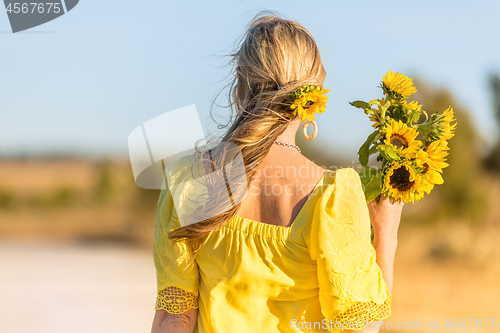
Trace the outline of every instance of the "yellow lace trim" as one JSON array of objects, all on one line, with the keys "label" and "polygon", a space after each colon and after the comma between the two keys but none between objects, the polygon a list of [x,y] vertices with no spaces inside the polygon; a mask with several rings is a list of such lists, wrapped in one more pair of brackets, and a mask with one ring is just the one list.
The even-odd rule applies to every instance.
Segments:
[{"label": "yellow lace trim", "polygon": [[386,290],[387,298],[381,305],[374,302],[375,301],[358,302],[354,304],[345,312],[335,317],[332,321],[334,324],[337,323],[333,332],[341,332],[335,328],[345,327],[343,329],[358,330],[365,328],[368,322],[376,321],[388,318],[391,314],[391,305],[392,299],[387,287]]},{"label": "yellow lace trim", "polygon": [[159,290],[156,301],[155,310],[159,310],[162,309],[172,314],[180,314],[192,308],[198,308],[198,297],[197,295],[183,290],[174,286],[170,286],[160,291]]}]

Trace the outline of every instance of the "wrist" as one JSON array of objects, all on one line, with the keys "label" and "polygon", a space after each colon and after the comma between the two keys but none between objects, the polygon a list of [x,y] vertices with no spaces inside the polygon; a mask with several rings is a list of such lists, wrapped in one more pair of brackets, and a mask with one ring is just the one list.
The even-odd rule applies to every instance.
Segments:
[{"label": "wrist", "polygon": [[378,232],[374,231],[373,245],[375,249],[383,247],[385,251],[386,250],[393,250],[394,253],[398,244],[397,231],[388,231]]},{"label": "wrist", "polygon": [[387,228],[375,229],[374,227],[373,231],[374,235],[374,238],[378,238],[387,241],[396,241],[397,243],[398,234],[398,230],[397,228],[391,229]]}]

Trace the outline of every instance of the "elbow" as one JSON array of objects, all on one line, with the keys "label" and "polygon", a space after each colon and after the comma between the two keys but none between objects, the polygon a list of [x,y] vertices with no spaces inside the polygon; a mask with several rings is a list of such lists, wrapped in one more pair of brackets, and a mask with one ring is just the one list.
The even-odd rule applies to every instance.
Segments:
[{"label": "elbow", "polygon": [[161,332],[170,333],[184,333],[189,332],[189,323],[186,317],[181,314],[181,315],[168,314],[162,321],[160,326],[161,330]]},{"label": "elbow", "polygon": [[152,333],[193,333],[195,329],[197,322],[197,313],[189,313],[197,311],[193,309],[191,309],[186,312],[181,314],[171,314],[163,310],[157,311],[153,325]]}]

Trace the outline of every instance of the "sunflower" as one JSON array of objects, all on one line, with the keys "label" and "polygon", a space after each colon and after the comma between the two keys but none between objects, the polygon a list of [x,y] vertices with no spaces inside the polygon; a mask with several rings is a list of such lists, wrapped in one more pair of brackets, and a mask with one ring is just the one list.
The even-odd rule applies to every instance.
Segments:
[{"label": "sunflower", "polygon": [[421,199],[425,192],[428,193],[432,189],[432,185],[425,182],[419,173],[416,171],[411,162],[408,161],[404,162],[393,162],[388,168],[383,181],[384,192],[391,198],[398,201],[411,202],[417,201]]},{"label": "sunflower", "polygon": [[376,128],[376,127],[380,126],[379,117],[380,114],[377,112],[373,112],[375,113],[370,114],[369,119],[373,122],[372,127]]},{"label": "sunflower", "polygon": [[[429,168],[436,170],[441,170],[449,165],[445,162],[447,158],[445,158],[449,153],[445,150],[449,149],[446,145],[446,149],[443,149],[441,141],[433,141],[427,148],[426,152],[428,156],[428,162]],[[446,144],[448,142],[444,141]]]},{"label": "sunflower", "polygon": [[384,143],[397,149],[398,153],[403,156],[410,158],[414,158],[415,154],[421,146],[422,142],[420,140],[416,140],[418,133],[417,129],[409,127],[400,120],[396,122],[394,119],[391,119],[391,123],[386,125],[386,135]]},{"label": "sunflower", "polygon": [[419,149],[415,155],[415,164],[424,168],[424,173],[428,170],[434,170],[440,172],[449,165],[446,161],[445,157],[449,154],[439,146],[440,141],[433,141],[430,145],[426,150]]},{"label": "sunflower", "polygon": [[431,115],[430,122],[418,126],[423,128],[424,132],[428,132],[428,142],[441,141],[440,145],[444,149],[448,149],[446,140],[451,139],[454,135],[457,126],[456,121],[453,125],[451,122],[455,121],[453,108],[450,106],[441,114],[436,113]]},{"label": "sunflower", "polygon": [[437,172],[439,171],[428,169],[424,176],[424,180],[429,184],[431,185],[431,190],[435,184],[438,184],[439,185],[444,183],[441,173]]},{"label": "sunflower", "polygon": [[295,116],[298,114],[301,118],[302,123],[306,119],[310,121],[314,120],[314,113],[320,113],[325,112],[325,107],[329,97],[323,96],[331,89],[322,89],[316,86],[307,86],[305,89],[303,88],[298,92],[295,93],[293,102],[290,107],[294,111],[293,115]]},{"label": "sunflower", "polygon": [[440,147],[440,141],[433,141],[425,151],[421,149],[416,153],[415,162],[416,166],[422,167],[422,173],[424,177],[424,181],[432,185],[431,189],[436,184],[443,184],[444,181],[441,175],[442,169],[447,167],[449,163],[445,163],[448,153]]},{"label": "sunflower", "polygon": [[417,157],[415,161],[415,164],[422,167],[422,171],[423,177],[424,182],[430,186],[427,193],[429,193],[435,184],[443,184],[444,181],[441,175],[443,169],[432,167],[432,163],[427,152],[421,150],[417,153]]},{"label": "sunflower", "polygon": [[454,118],[454,113],[453,109],[450,105],[447,110],[444,111],[442,115],[443,117],[441,121],[441,128],[442,134],[440,138],[442,140],[447,140],[451,139],[454,135],[454,133],[456,128],[456,124],[455,122],[452,126],[451,122],[456,121],[456,118]]},{"label": "sunflower", "polygon": [[380,126],[381,116],[382,107],[379,104],[378,109],[374,109],[372,108],[370,113],[369,118],[373,123],[372,127],[376,128]]},{"label": "sunflower", "polygon": [[417,91],[413,84],[412,79],[407,77],[399,72],[394,73],[391,69],[383,78],[383,86],[386,89],[401,95],[405,97],[409,97],[410,96]]},{"label": "sunflower", "polygon": [[438,148],[444,151],[446,151],[450,149],[448,146],[448,142],[447,141],[443,139],[444,140],[439,140],[435,142],[438,142],[437,147],[440,147]]},{"label": "sunflower", "polygon": [[396,103],[395,99],[390,101],[391,102],[387,102],[385,98],[381,98],[383,99],[371,101],[370,104],[375,104],[377,105],[377,109],[375,109],[371,108],[369,112],[369,119],[374,123],[372,127],[376,128],[380,126],[385,120],[385,119],[382,119],[384,113],[384,118],[385,118],[385,114],[387,114],[387,112],[383,112],[384,107],[387,111],[387,109],[392,103]]},{"label": "sunflower", "polygon": [[406,100],[403,103],[404,106],[409,109],[413,111],[421,111],[422,109],[422,105],[419,105],[417,101],[413,101],[409,103],[408,104]]}]

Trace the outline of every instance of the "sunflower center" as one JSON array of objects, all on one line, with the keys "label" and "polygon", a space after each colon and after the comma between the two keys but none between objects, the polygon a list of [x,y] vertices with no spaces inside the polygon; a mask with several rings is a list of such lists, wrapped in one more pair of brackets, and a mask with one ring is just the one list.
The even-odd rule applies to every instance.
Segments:
[{"label": "sunflower center", "polygon": [[390,143],[393,145],[398,149],[402,147],[407,148],[408,148],[408,143],[406,139],[402,136],[398,134],[394,134],[391,136]]},{"label": "sunflower center", "polygon": [[390,185],[394,188],[400,191],[404,191],[408,190],[414,185],[414,181],[410,181],[410,172],[403,166],[401,166],[393,171],[393,173],[390,177]]},{"label": "sunflower center", "polygon": [[429,167],[428,163],[424,163],[423,166],[424,168],[422,172],[423,174],[427,173],[428,169],[429,171]]}]

